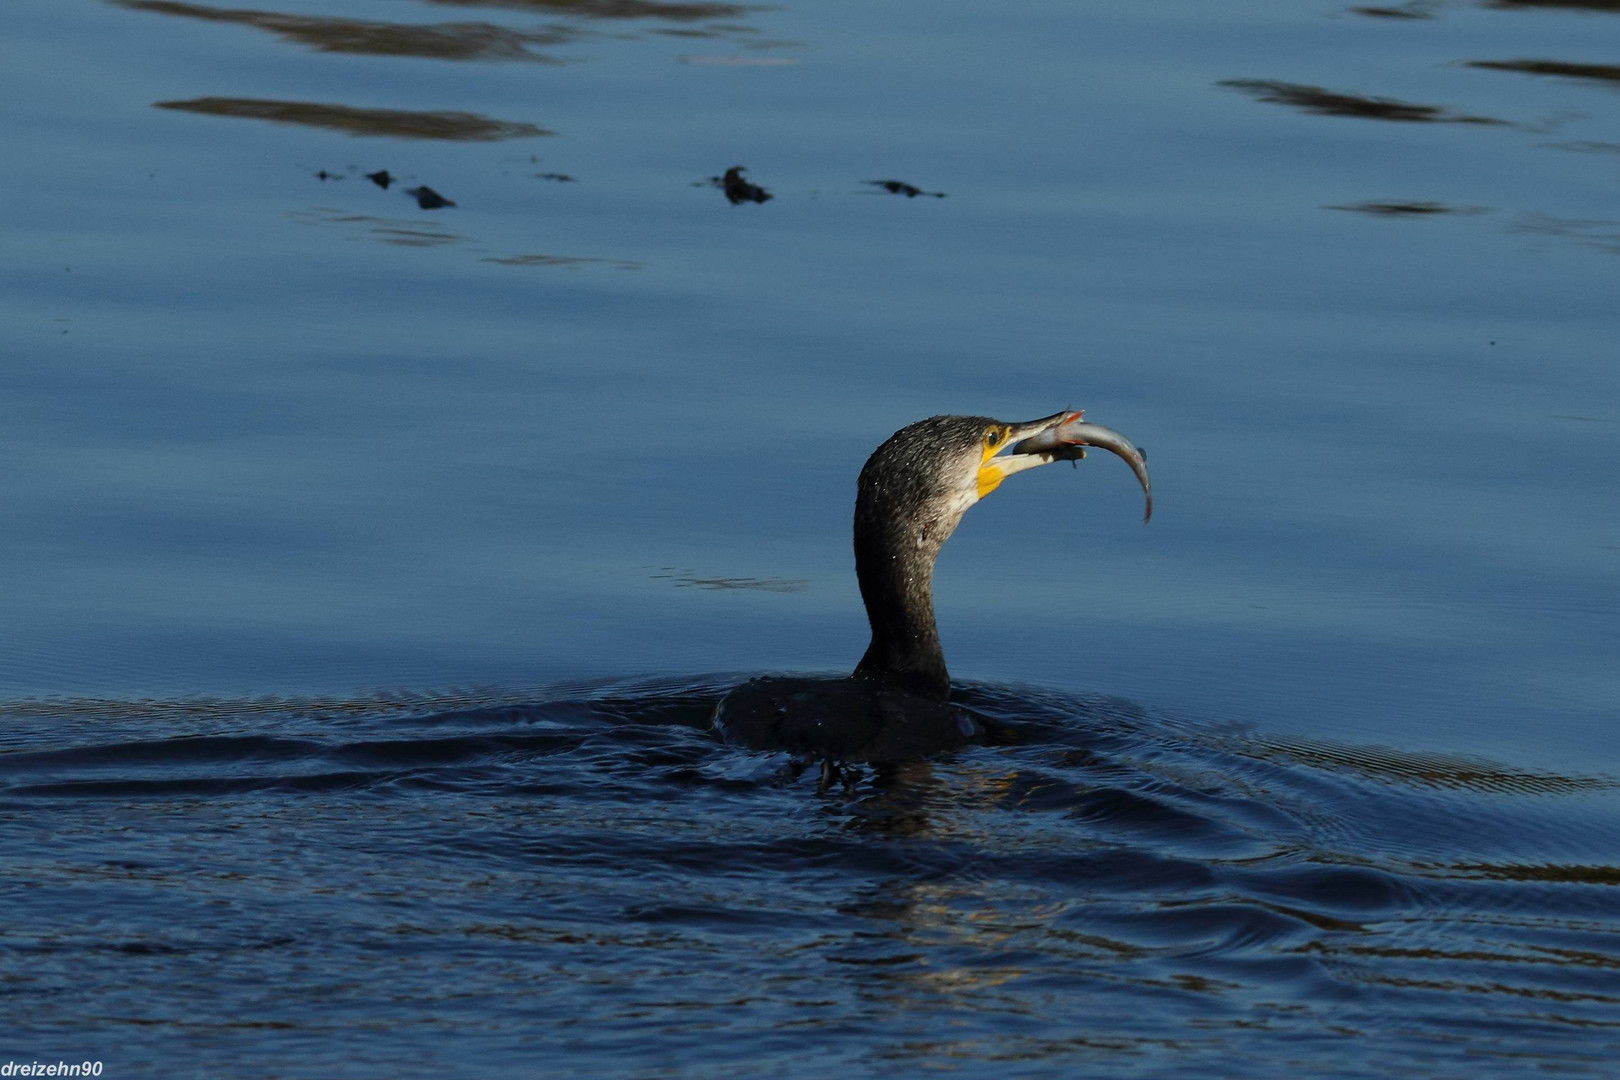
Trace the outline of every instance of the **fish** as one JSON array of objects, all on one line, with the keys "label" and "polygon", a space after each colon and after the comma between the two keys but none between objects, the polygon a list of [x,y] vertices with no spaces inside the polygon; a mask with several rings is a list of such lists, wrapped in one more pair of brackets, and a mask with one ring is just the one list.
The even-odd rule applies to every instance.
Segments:
[{"label": "fish", "polygon": [[1120,457],[1129,465],[1142,487],[1146,501],[1144,524],[1151,519],[1153,506],[1150,480],[1144,453],[1122,434],[1108,427],[1083,421],[1083,411],[1073,413],[1062,422],[1016,444],[1010,451],[1014,454],[1045,454],[1056,460],[1075,460],[1085,458],[1085,447],[1098,447],[1109,451]]}]

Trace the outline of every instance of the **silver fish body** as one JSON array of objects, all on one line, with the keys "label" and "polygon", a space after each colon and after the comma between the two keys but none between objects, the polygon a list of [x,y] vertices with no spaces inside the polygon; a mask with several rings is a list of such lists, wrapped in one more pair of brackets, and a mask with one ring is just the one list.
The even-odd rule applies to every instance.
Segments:
[{"label": "silver fish body", "polygon": [[1141,485],[1146,499],[1144,522],[1151,519],[1152,509],[1151,483],[1143,453],[1124,435],[1106,426],[1083,421],[1077,418],[1051,427],[1016,444],[1010,451],[1015,454],[1045,454],[1056,460],[1084,458],[1086,447],[1097,447],[1107,450],[1123,459],[1130,467]]}]

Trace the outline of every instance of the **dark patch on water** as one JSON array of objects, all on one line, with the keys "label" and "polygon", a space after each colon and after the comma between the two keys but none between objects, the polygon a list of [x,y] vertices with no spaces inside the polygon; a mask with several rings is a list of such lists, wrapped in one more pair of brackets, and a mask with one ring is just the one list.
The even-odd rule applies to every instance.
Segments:
[{"label": "dark patch on water", "polygon": [[1437,122],[1500,125],[1508,122],[1487,117],[1459,114],[1441,106],[1418,104],[1387,98],[1332,91],[1320,87],[1274,80],[1234,79],[1221,81],[1218,85],[1252,94],[1260,101],[1289,105],[1315,114],[1414,123],[1430,123]]},{"label": "dark patch on water", "polygon": [[940,198],[946,197],[946,192],[927,191],[907,182],[889,179],[887,180],[868,180],[861,183],[882,188],[886,193],[903,195],[910,199],[920,196]]},{"label": "dark patch on water", "polygon": [[564,267],[570,268],[593,265],[600,265],[625,270],[634,270],[643,268],[644,264],[630,260],[609,259],[594,257],[557,255],[535,253],[504,256],[488,256],[479,261],[513,266]]},{"label": "dark patch on water", "polygon": [[678,22],[736,19],[760,10],[760,6],[725,3],[706,3],[664,2],[660,0],[427,0],[435,4],[454,7],[492,7],[605,20],[654,19]]},{"label": "dark patch on water", "polygon": [[1547,214],[1527,213],[1521,215],[1507,227],[1510,232],[1553,238],[1569,239],[1583,246],[1610,253],[1620,253],[1620,220],[1565,218]]},{"label": "dark patch on water", "polygon": [[1518,72],[1535,75],[1552,76],[1579,80],[1613,83],[1620,82],[1620,65],[1608,64],[1573,63],[1548,60],[1534,60],[1522,59],[1507,61],[1469,61],[1464,66],[1480,69]]},{"label": "dark patch on water", "polygon": [[1173,1046],[1181,1075],[1274,1073],[1308,1049],[1317,1075],[1409,1074],[1418,1047],[1427,1073],[1516,1076],[1536,1067],[1590,1075],[1612,1062],[1620,1023],[1620,867],[1614,863],[1620,796],[1615,780],[1390,748],[1284,740],[1153,714],[1127,702],[980,686],[959,688],[962,703],[1017,730],[1020,741],[859,774],[852,791],[817,792],[814,771],[719,743],[708,718],[730,680],[292,701],[42,701],[7,706],[0,764],[0,839],[10,956],[8,1031],[21,1044],[54,1047],[92,1030],[122,1033],[95,1053],[121,1074],[162,1059],[178,1039],[199,1040],[248,1069],[274,1062],[284,1075],[344,1075],[362,1058],[372,1067],[444,1068],[442,1031],[479,1039],[481,1066],[501,1073],[554,1060],[574,1074],[639,1068],[644,1047],[733,1063],[741,1074],[948,1064],[966,1075],[1003,1076],[1011,1056],[1032,1069],[1152,1074],[1158,1050]]},{"label": "dark patch on water", "polygon": [[1620,13],[1620,0],[1490,0],[1482,6],[1491,8],[1512,10],[1519,9],[1533,10],[1552,9],[1565,9],[1597,12]]},{"label": "dark patch on water", "polygon": [[1437,202],[1416,200],[1372,201],[1359,203],[1328,205],[1327,209],[1350,211],[1381,217],[1418,217],[1442,215],[1474,215],[1488,212],[1488,208],[1468,206],[1451,206]]},{"label": "dark patch on water", "polygon": [[[593,22],[647,20],[688,25],[652,28],[651,33],[701,38],[745,37],[758,32],[746,23],[716,21],[738,19],[760,9],[752,6],[724,4],[666,4],[628,0],[600,3],[569,0],[429,0],[445,7],[506,8],[572,18],[574,22],[550,22],[542,28],[513,28],[486,21],[422,24],[219,7],[168,0],[108,0],[116,6],[151,13],[205,21],[243,25],[277,35],[281,40],[323,53],[455,61],[526,61],[556,64],[564,61],[544,51],[602,37],[601,31],[589,27]],[[749,40],[752,48],[781,44]],[[616,29],[614,37],[635,36]]]},{"label": "dark patch on water", "polygon": [[187,100],[159,101],[153,107],[217,116],[245,118],[342,131],[352,135],[476,142],[549,135],[554,133],[529,123],[500,121],[470,113],[451,111],[417,111],[353,107],[335,104],[224,97],[206,97]]},{"label": "dark patch on water", "polygon": [[1349,9],[1352,13],[1370,17],[1415,20],[1426,20],[1434,18],[1433,10],[1437,5],[1433,3],[1413,2],[1397,6],[1358,6]]},{"label": "dark patch on water", "polygon": [[249,26],[276,34],[283,39],[321,52],[423,58],[458,61],[523,60],[557,63],[556,59],[534,51],[534,46],[557,46],[575,41],[581,35],[564,27],[553,26],[541,31],[520,31],[485,22],[426,25],[304,15],[255,10],[229,9],[164,0],[111,0],[119,6],[153,13]]}]

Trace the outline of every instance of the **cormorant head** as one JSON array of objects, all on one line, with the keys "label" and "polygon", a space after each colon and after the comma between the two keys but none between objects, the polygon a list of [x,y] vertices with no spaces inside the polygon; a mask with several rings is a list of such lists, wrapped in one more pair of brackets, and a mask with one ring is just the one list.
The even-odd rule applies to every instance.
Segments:
[{"label": "cormorant head", "polygon": [[1120,456],[1131,466],[1148,497],[1147,514],[1151,516],[1151,493],[1143,456],[1129,441],[1109,428],[1083,422],[1081,411],[1067,411],[1034,421],[1013,423],[978,416],[936,416],[902,428],[874,452],[861,474],[861,499],[881,501],[889,518],[928,522],[930,534],[945,526],[937,543],[941,544],[969,507],[995,490],[1009,475],[1056,461],[1085,458],[1085,446],[1100,446]]},{"label": "cormorant head", "polygon": [[931,590],[935,559],[969,507],[994,490],[1011,474],[1056,461],[1084,458],[1087,445],[1107,448],[1127,461],[1152,502],[1143,455],[1122,435],[1102,426],[1084,423],[1080,413],[1067,411],[1032,422],[1010,423],[977,416],[938,416],[914,423],[895,433],[873,453],[860,473],[855,512],[854,542],[857,576],[874,636],[856,673],[886,678],[916,692],[943,700],[948,693],[949,681],[935,626]]}]

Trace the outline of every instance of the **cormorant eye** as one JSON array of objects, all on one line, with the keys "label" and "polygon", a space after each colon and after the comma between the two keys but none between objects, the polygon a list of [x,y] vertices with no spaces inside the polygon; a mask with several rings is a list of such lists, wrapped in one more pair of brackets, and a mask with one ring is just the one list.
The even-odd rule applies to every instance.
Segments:
[{"label": "cormorant eye", "polygon": [[1000,431],[992,430],[985,435],[985,443],[987,447],[994,447],[999,444],[1002,438],[1002,434]]}]

